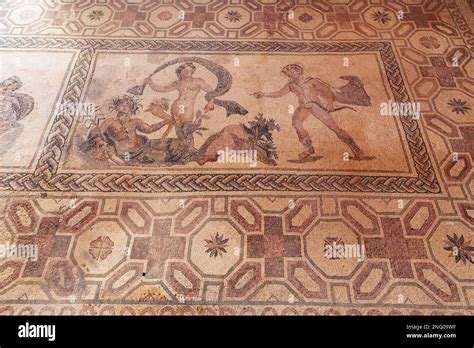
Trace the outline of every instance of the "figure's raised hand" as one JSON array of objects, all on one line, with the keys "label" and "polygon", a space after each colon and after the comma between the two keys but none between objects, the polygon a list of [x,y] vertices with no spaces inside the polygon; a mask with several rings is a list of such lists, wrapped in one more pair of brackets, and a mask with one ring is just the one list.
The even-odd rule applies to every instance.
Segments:
[{"label": "figure's raised hand", "polygon": [[214,104],[211,100],[210,103],[209,101],[205,107],[204,106],[204,111],[207,112],[214,110],[215,106],[214,108]]},{"label": "figure's raised hand", "polygon": [[152,83],[152,81],[151,77],[148,77],[144,79],[143,84],[147,85],[151,83]]}]

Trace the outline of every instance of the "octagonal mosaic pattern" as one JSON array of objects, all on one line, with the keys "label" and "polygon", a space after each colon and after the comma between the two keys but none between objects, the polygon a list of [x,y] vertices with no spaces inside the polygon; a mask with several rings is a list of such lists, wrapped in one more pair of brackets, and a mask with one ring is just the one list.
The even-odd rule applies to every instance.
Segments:
[{"label": "octagonal mosaic pattern", "polygon": [[[473,10],[465,0],[396,1],[380,0],[315,1],[311,0],[265,0],[180,1],[164,0],[66,1],[6,0],[0,4],[0,114],[0,313],[6,315],[38,314],[53,315],[90,314],[224,315],[228,314],[317,315],[474,314],[474,62]],[[242,140],[240,131],[263,125],[267,152],[258,154],[256,167],[231,164],[222,166],[211,158],[188,159],[188,153],[173,161],[161,158],[162,146],[127,154],[132,160],[99,156],[108,142],[86,143],[114,111],[114,100],[139,84],[160,65],[164,74],[153,82],[176,81],[175,64],[192,61],[199,81],[194,90],[212,91],[217,82],[228,86],[225,97],[208,110],[201,94],[197,96],[201,135],[194,138],[196,148],[223,134],[247,151],[250,138]],[[254,98],[256,92],[282,89],[289,78],[280,74],[282,67],[291,63],[304,67],[306,75],[339,87],[355,77],[373,105],[351,104],[356,113],[345,109],[323,124],[308,119],[309,142],[294,113],[302,110],[289,95],[271,100]],[[421,116],[416,120],[375,118],[379,103],[387,99],[419,102]],[[106,105],[92,122],[57,110],[58,103]],[[137,97],[145,110],[156,106],[162,95],[147,88]],[[136,133],[143,137],[156,131],[148,128],[160,116],[148,114]],[[153,145],[164,139],[171,149],[174,135],[188,131],[178,126],[169,136],[145,138]],[[314,146],[313,155],[303,159],[297,155]],[[303,87],[289,83],[287,93]],[[356,141],[366,154],[358,157]],[[174,90],[168,97],[175,100],[180,92]],[[225,114],[222,105],[232,105]],[[18,84],[15,92],[8,83]]]}]

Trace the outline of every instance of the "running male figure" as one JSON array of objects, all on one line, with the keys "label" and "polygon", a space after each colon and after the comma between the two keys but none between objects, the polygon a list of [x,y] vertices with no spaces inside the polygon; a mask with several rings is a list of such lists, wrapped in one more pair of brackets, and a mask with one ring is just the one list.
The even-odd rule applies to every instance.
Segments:
[{"label": "running male figure", "polygon": [[[330,85],[316,78],[304,76],[303,69],[299,64],[289,64],[282,68],[281,72],[288,77],[289,82],[278,91],[270,92],[256,92],[252,94],[254,97],[259,98],[265,97],[270,98],[277,98],[285,95],[291,92],[296,95],[298,102],[298,106],[294,112],[292,118],[292,125],[295,129],[300,142],[305,150],[298,155],[300,161],[304,161],[314,154],[315,152],[309,132],[304,128],[304,123],[307,118],[312,115],[322,122],[328,128],[335,133],[338,138],[348,146],[354,155],[354,159],[360,159],[364,158],[364,153],[349,134],[338,126],[333,118],[330,114],[334,109],[335,95]],[[325,101],[324,103],[321,98]]]}]

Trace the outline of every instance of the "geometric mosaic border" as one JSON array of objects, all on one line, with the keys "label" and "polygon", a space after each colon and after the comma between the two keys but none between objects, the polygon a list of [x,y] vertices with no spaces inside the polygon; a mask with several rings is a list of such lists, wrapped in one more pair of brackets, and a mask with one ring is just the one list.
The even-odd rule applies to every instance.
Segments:
[{"label": "geometric mosaic border", "polygon": [[[402,117],[401,121],[410,152],[415,165],[416,177],[398,176],[324,175],[298,175],[271,173],[261,174],[250,173],[246,174],[129,174],[117,173],[97,174],[57,173],[73,120],[71,116],[57,113],[34,173],[0,173],[0,190],[9,191],[101,192],[205,192],[226,191],[230,192],[249,191],[300,191],[304,192],[319,191],[395,193],[441,193],[431,160],[417,121],[411,118]],[[76,49],[80,50],[62,99],[63,103],[79,101],[95,54],[100,50],[120,50],[232,52],[379,52],[395,102],[409,102],[410,98],[404,83],[391,43],[383,41],[359,42],[322,42],[222,41],[187,41],[124,39],[94,39],[27,37],[0,37],[0,48],[35,48]]]},{"label": "geometric mosaic border", "polygon": [[[447,226],[464,225],[467,232],[469,227],[462,219],[444,214],[437,216],[432,201],[407,201],[396,218],[393,211],[383,214],[374,205],[351,198],[335,199],[335,209],[329,209],[323,198],[292,196],[282,197],[273,208],[264,208],[263,197],[239,195],[223,196],[188,196],[183,209],[178,206],[181,196],[170,196],[154,206],[156,199],[138,201],[114,196],[86,197],[72,200],[65,196],[52,193],[47,199],[20,194],[9,199],[0,212],[4,217],[3,222],[12,235],[16,235],[18,243],[30,243],[34,239],[39,245],[38,259],[35,263],[12,260],[2,265],[4,271],[11,270],[11,275],[0,282],[0,312],[13,314],[13,310],[49,311],[58,314],[89,311],[105,314],[129,307],[146,308],[153,305],[156,312],[166,314],[165,307],[176,313],[194,306],[212,306],[213,311],[197,312],[203,314],[221,313],[219,308],[228,308],[229,312],[245,314],[275,307],[270,313],[343,314],[427,314],[431,311],[441,314],[472,313],[474,305],[470,299],[474,288],[470,279],[460,278],[453,259],[444,264],[430,246],[433,239],[443,235]],[[307,247],[323,246],[314,242],[314,235],[321,240],[337,227],[338,231],[347,231],[346,241],[354,240],[366,246],[365,260],[346,265],[344,274],[331,273],[336,265],[318,262],[318,257]],[[201,239],[216,231],[216,221],[226,222],[225,237],[233,241],[226,245],[228,258],[219,270],[210,267],[210,259],[203,263],[199,255],[205,254]],[[408,245],[406,258],[401,260],[379,245]],[[269,254],[263,245],[280,240],[287,246]],[[412,226],[412,218],[424,209],[429,212],[422,224]],[[14,296],[29,292],[28,287],[37,287],[46,297]],[[290,198],[295,200],[295,206],[282,208],[280,204]],[[360,225],[360,213],[368,221],[367,226]],[[413,289],[415,295],[406,295],[405,287]],[[107,264],[91,262],[92,258],[96,260],[107,260]],[[132,216],[139,216],[143,223],[137,224]],[[300,212],[309,211],[302,219]],[[109,241],[99,245],[96,241]]]}]

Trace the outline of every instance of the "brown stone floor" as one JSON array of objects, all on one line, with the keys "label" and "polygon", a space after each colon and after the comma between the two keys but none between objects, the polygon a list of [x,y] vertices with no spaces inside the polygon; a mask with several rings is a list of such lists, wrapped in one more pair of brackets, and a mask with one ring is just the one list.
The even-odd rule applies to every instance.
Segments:
[{"label": "brown stone floor", "polygon": [[[474,11],[466,0],[331,0],[111,1],[6,1],[0,7],[0,314],[325,314],[348,315],[473,314],[474,306],[474,62]],[[412,105],[408,115],[397,115],[394,105]]]}]

